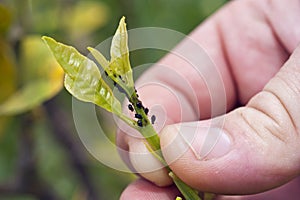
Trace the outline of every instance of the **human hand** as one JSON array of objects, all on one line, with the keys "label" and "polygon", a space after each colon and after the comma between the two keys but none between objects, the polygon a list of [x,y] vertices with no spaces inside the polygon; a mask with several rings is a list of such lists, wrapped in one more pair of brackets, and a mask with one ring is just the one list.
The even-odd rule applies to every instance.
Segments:
[{"label": "human hand", "polygon": [[[251,0],[243,0],[230,3],[191,33],[190,37],[204,48],[217,67],[222,79],[223,86],[206,83],[207,79],[214,80],[218,75],[209,72],[210,68],[205,68],[203,73],[206,77],[201,77],[189,63],[174,55],[170,54],[141,77],[139,84],[144,86],[139,89],[139,93],[145,105],[150,106],[159,105],[160,109],[157,109],[157,120],[161,122],[162,126],[168,125],[160,132],[162,151],[165,158],[173,171],[186,183],[199,190],[222,194],[251,194],[266,191],[284,184],[298,176],[300,172],[300,153],[298,149],[300,141],[300,47],[296,47],[300,40],[300,0],[292,0],[288,3],[280,0],[267,1]],[[135,195],[143,195],[143,199],[169,199],[178,193],[173,187],[160,188],[148,182],[140,180],[127,188],[120,199],[139,199]],[[119,133],[117,142],[120,147],[131,152],[141,152],[145,151],[141,141],[123,133]],[[151,161],[151,153],[147,162],[133,162],[135,158],[131,153],[122,155],[129,166],[139,171],[151,165],[154,169],[156,164]],[[150,173],[140,173],[146,178],[159,185],[166,185],[170,182],[163,170]],[[174,80],[174,76],[167,74],[175,74],[187,82],[190,87],[188,91],[183,87],[181,82]],[[181,100],[176,99],[168,88],[172,88],[176,95]],[[186,48],[184,40],[177,48]],[[299,184],[299,179],[289,185]],[[162,87],[158,84],[146,84],[149,83],[161,83]],[[238,109],[236,105],[243,105]],[[226,96],[221,92],[225,91]]]}]

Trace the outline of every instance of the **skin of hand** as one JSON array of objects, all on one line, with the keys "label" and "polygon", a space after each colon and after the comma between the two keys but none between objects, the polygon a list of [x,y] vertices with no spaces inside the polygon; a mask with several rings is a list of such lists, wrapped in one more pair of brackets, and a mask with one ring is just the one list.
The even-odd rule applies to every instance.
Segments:
[{"label": "skin of hand", "polygon": [[[156,127],[160,133],[162,152],[171,169],[185,182],[198,190],[222,194],[246,195],[270,191],[258,196],[229,196],[217,197],[222,199],[262,199],[280,194],[289,199],[293,199],[293,195],[300,195],[295,185],[299,188],[300,158],[299,146],[300,142],[300,20],[300,0],[292,0],[288,2],[280,0],[242,0],[230,2],[193,31],[189,36],[204,48],[206,52],[215,64],[221,76],[223,88],[213,87],[209,90],[200,76],[194,76],[193,69],[189,64],[173,54],[169,54],[156,65],[150,68],[139,80],[139,94],[144,104],[155,110],[155,106],[160,105],[156,115],[157,121],[163,121],[161,127]],[[137,139],[132,135],[119,131],[117,139],[118,146],[123,150],[121,155],[130,168],[139,173],[155,185],[145,180],[139,180],[133,183],[123,192],[121,199],[138,199],[142,196],[146,200],[163,199],[174,199],[179,192],[172,186],[160,188],[171,183],[164,170],[143,173],[144,166],[158,167],[149,153],[141,161],[130,152],[146,152],[141,139]],[[188,92],[172,76],[168,76],[162,71],[167,69],[174,72],[187,82],[190,87]],[[169,90],[156,84],[147,83],[159,83],[172,89],[179,98],[180,103]],[[225,106],[217,106],[218,99],[224,99]],[[186,44],[185,39],[175,48],[183,48]],[[226,95],[221,96],[223,89]],[[211,107],[215,108],[213,113]]]}]

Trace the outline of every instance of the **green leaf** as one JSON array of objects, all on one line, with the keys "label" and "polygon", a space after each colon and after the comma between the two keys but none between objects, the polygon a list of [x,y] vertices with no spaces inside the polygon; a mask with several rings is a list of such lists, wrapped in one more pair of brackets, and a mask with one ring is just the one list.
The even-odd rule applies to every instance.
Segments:
[{"label": "green leaf", "polygon": [[110,63],[106,59],[98,50],[91,47],[86,48],[89,50],[94,57],[104,70],[108,72],[109,73],[110,73],[109,66]]},{"label": "green leaf", "polygon": [[126,28],[125,17],[122,17],[119,24],[118,28],[112,40],[111,49],[111,59],[109,63],[104,56],[97,50],[88,46],[88,49],[95,58],[104,69],[107,73],[110,78],[122,88],[126,92],[128,96],[132,95],[134,91],[134,84],[133,80],[132,71],[129,58],[128,41],[128,37]]},{"label": "green leaf", "polygon": [[128,36],[126,28],[125,17],[122,17],[120,21],[119,25],[113,38],[112,41],[110,53],[111,54],[110,69],[118,76],[120,75],[125,83],[128,87],[134,87],[134,86],[131,67],[129,58],[128,41]]},{"label": "green leaf", "polygon": [[78,52],[74,47],[68,46],[61,43],[57,42],[53,39],[48,37],[43,37],[43,39],[49,47],[58,62],[66,73],[65,80],[64,84],[66,88],[73,96],[82,101],[89,102],[93,103],[109,111],[119,115],[121,112],[121,105],[119,101],[115,98],[111,90],[107,84],[103,80],[98,69],[96,64],[92,61]]},{"label": "green leaf", "polygon": [[106,59],[99,51],[91,47],[88,47],[88,49],[97,61],[102,67],[110,78],[111,79],[121,87],[128,96],[131,96],[134,91],[134,87],[128,87],[125,85],[124,84],[124,76],[122,77],[118,75],[117,74],[115,71],[113,71],[114,68]]}]

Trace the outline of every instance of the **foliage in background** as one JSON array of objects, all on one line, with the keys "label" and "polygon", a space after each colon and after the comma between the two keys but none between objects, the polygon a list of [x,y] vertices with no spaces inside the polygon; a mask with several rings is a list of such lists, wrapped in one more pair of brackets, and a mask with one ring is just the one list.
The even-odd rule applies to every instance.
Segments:
[{"label": "foliage in background", "polygon": [[[117,199],[123,189],[132,178],[131,176],[109,169],[90,157],[78,139],[72,120],[70,96],[64,92],[59,92],[62,85],[62,73],[45,51],[44,46],[39,39],[41,35],[50,35],[65,42],[74,44],[81,52],[86,53],[85,46],[93,46],[111,36],[120,17],[125,14],[130,24],[129,29],[149,26],[170,28],[187,34],[192,30],[208,15],[225,2],[225,0],[175,0],[171,2],[167,0],[77,0],[1,0],[0,5],[0,131],[0,199],[38,199],[34,195],[22,192],[9,196],[4,196],[1,190],[17,182],[19,177],[18,170],[22,169],[23,143],[27,144],[23,136],[26,128],[30,128],[30,143],[33,148],[31,154],[32,163],[36,164],[37,177],[47,184],[60,199],[87,199],[88,188],[83,185],[88,183],[81,179],[70,155],[73,146],[57,136],[49,118],[51,110],[42,103],[59,94],[55,99],[65,112],[70,123],[72,140],[77,141],[77,148],[84,156],[83,162],[93,185],[103,199]],[[131,53],[132,66],[155,62],[166,53],[152,49],[135,51]]]}]

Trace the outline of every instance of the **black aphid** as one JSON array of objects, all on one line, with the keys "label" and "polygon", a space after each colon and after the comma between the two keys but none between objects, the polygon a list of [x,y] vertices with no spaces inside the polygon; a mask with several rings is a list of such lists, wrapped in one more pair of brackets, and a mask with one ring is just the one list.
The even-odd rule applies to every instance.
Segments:
[{"label": "black aphid", "polygon": [[136,105],[139,109],[143,108],[142,102],[140,101],[139,100],[136,104]]},{"label": "black aphid", "polygon": [[120,74],[119,76],[118,76],[120,80],[124,83],[125,83],[125,81]]},{"label": "black aphid", "polygon": [[132,113],[134,110],[134,109],[132,105],[130,104],[129,103],[128,108]]},{"label": "black aphid", "polygon": [[142,121],[140,118],[137,122],[137,125],[141,127],[143,126]]},{"label": "black aphid", "polygon": [[140,119],[142,119],[142,115],[141,115],[137,113],[135,114],[135,118]]},{"label": "black aphid", "polygon": [[154,115],[152,115],[151,118],[151,122],[153,125],[156,119],[156,116]]},{"label": "black aphid", "polygon": [[144,111],[146,115],[148,114],[149,110],[148,108],[145,108]]}]

